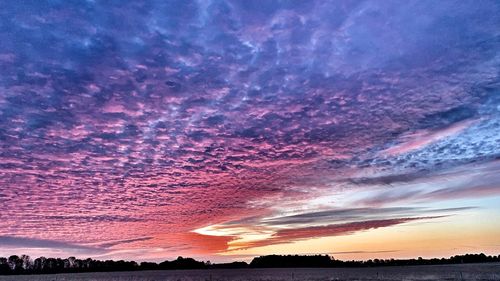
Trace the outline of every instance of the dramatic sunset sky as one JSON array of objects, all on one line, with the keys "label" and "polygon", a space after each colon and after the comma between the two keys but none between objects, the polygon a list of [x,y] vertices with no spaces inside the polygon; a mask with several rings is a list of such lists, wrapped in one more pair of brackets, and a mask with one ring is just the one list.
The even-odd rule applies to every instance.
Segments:
[{"label": "dramatic sunset sky", "polygon": [[483,1],[105,1],[2,1],[0,5],[0,256],[18,255],[153,260],[171,259],[180,255],[215,261],[247,260],[263,254],[330,254],[340,259],[439,257],[467,253],[500,254],[500,1]]}]

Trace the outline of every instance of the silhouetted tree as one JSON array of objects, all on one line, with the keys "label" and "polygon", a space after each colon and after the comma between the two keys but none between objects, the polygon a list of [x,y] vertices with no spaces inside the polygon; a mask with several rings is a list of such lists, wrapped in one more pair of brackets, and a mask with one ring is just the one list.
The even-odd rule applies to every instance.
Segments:
[{"label": "silhouetted tree", "polygon": [[8,263],[11,270],[14,274],[22,273],[23,271],[22,264],[23,266],[23,261],[20,257],[16,255],[13,255],[8,258]]},{"label": "silhouetted tree", "polygon": [[8,259],[3,257],[0,257],[0,275],[6,275],[11,273],[11,270],[9,266]]}]

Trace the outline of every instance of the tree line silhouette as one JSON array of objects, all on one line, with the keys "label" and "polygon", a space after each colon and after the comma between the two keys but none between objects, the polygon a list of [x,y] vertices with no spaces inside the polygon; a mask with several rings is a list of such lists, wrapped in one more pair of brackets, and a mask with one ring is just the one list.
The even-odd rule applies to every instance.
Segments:
[{"label": "tree line silhouette", "polygon": [[151,270],[207,269],[214,269],[219,268],[223,269],[242,268],[269,268],[312,267],[332,268],[333,267],[365,267],[388,266],[427,265],[473,263],[481,263],[500,262],[500,256],[488,256],[482,254],[475,254],[457,255],[449,258],[415,259],[376,259],[364,261],[347,261],[337,260],[330,256],[326,255],[272,255],[257,257],[252,260],[250,264],[243,262],[222,263],[216,264],[208,262],[198,261],[192,258],[188,258],[178,257],[176,260],[157,263],[153,262],[144,262],[138,263],[134,261],[115,260],[108,260],[102,261],[89,258],[85,259],[79,259],[72,257],[63,259],[59,258],[50,258],[40,257],[33,260],[27,255],[13,255],[7,258],[0,257],[0,275],[37,274],[93,272],[126,271]]},{"label": "tree line silhouette", "polygon": [[372,259],[364,261],[357,261],[353,260],[349,261],[338,260],[328,255],[311,255],[307,256],[301,255],[272,255],[257,257],[253,259],[249,266],[256,268],[281,268],[304,267],[321,267],[325,268],[334,267],[366,267],[389,266],[401,266],[424,265],[462,264],[463,263],[481,263],[500,262],[500,255],[496,256],[487,256],[482,253],[480,254],[472,254],[458,255],[447,258],[440,258],[424,259],[420,257],[416,259]]}]

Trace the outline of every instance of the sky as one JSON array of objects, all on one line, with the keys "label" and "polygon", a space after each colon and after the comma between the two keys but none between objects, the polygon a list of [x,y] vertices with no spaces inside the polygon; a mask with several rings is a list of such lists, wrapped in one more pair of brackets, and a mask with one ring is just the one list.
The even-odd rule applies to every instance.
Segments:
[{"label": "sky", "polygon": [[500,2],[496,1],[222,1],[53,1],[2,1],[0,11],[0,256],[19,255],[160,261],[183,255],[211,261],[249,260],[254,256],[270,254],[328,254],[340,259],[443,257],[467,253],[500,254],[500,37]]}]

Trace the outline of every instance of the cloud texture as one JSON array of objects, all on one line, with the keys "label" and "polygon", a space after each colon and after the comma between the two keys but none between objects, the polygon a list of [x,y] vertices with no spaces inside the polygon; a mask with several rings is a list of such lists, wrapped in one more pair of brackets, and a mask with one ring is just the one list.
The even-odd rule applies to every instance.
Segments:
[{"label": "cloud texture", "polygon": [[[29,248],[35,245],[31,241],[55,240],[73,244],[106,243],[106,249],[137,251],[160,248],[172,252],[211,254],[226,250],[229,242],[253,237],[247,246],[269,244],[277,238],[282,242],[378,228],[443,215],[421,211],[437,202],[463,198],[487,198],[500,195],[499,157],[500,141],[500,4],[496,1],[410,1],[404,5],[390,1],[213,1],[135,1],[120,4],[104,1],[6,2],[0,11],[0,235],[19,242]],[[364,213],[364,208],[382,207],[373,221]],[[268,224],[277,220],[286,222],[281,231]],[[466,204],[452,214],[469,210]],[[339,195],[335,203],[323,199]],[[131,240],[126,245],[109,241]],[[240,224],[238,232],[228,224]],[[306,215],[319,208],[323,213]]]}]

